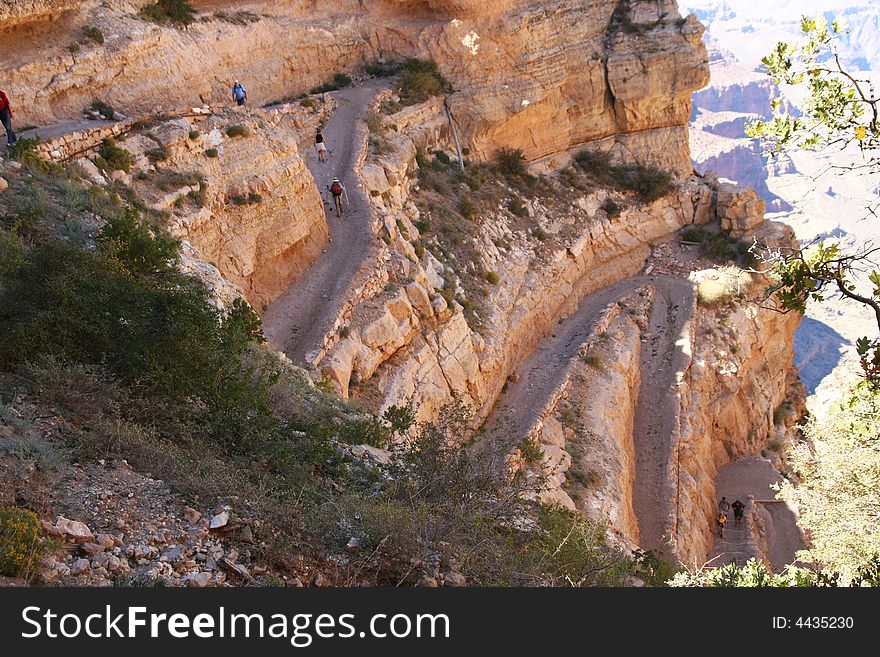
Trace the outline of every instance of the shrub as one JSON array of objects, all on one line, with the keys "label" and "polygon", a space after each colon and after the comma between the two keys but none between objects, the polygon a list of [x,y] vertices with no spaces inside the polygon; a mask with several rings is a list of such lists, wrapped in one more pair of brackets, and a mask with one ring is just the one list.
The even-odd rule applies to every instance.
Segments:
[{"label": "shrub", "polygon": [[538,443],[533,438],[527,437],[518,443],[517,448],[519,451],[522,458],[529,463],[540,463],[542,459],[542,452]]},{"label": "shrub", "polygon": [[606,198],[600,207],[606,213],[609,218],[613,219],[619,217],[621,213],[622,209],[614,200],[610,198]]},{"label": "shrub", "polygon": [[168,159],[169,154],[165,146],[159,146],[159,147],[147,150],[145,154],[152,163],[162,162]]},{"label": "shrub", "polygon": [[705,228],[698,226],[689,226],[681,231],[681,240],[701,244],[707,239],[707,232]]},{"label": "shrub", "polygon": [[431,97],[446,93],[450,85],[440,73],[436,62],[429,60],[410,59],[403,66],[404,83],[400,95],[412,103],[424,101]]},{"label": "shrub", "polygon": [[508,211],[509,211],[516,216],[523,218],[529,216],[529,211],[527,207],[517,195],[508,201],[507,206]]},{"label": "shrub", "polygon": [[697,291],[697,299],[700,304],[706,306],[713,306],[730,300],[731,296],[729,288],[726,282],[722,279],[705,279],[698,284]]},{"label": "shrub", "polygon": [[226,135],[231,138],[246,137],[250,135],[251,133],[250,129],[246,126],[239,124],[235,124],[226,128]]},{"label": "shrub", "polygon": [[383,134],[385,131],[384,117],[376,111],[372,111],[367,114],[365,121],[370,132],[376,134]]},{"label": "shrub", "polygon": [[370,62],[365,65],[365,72],[370,75],[376,77],[387,77],[398,74],[403,67],[403,63],[394,61],[386,62],[373,61],[375,62]]},{"label": "shrub", "polygon": [[199,138],[200,134],[201,133],[197,130],[193,129],[189,131],[188,136],[190,140],[195,140]]},{"label": "shrub", "polygon": [[300,103],[302,107],[306,108],[310,108],[314,107],[314,102],[311,98],[307,97],[302,99]]},{"label": "shrub", "polygon": [[157,0],[157,2],[150,3],[143,7],[139,15],[143,19],[151,22],[162,23],[167,22],[177,25],[186,26],[192,24],[195,20],[195,10],[187,0]]},{"label": "shrub", "polygon": [[487,271],[482,273],[482,277],[489,283],[493,285],[497,285],[500,281],[500,277],[498,273],[494,271]]},{"label": "shrub", "polygon": [[331,82],[328,82],[313,88],[310,91],[311,94],[320,94],[335,91],[350,86],[352,82],[351,77],[344,73],[337,73]]},{"label": "shrub", "polygon": [[460,214],[467,219],[472,220],[476,219],[479,214],[479,209],[471,200],[466,197],[462,197],[459,202],[457,210]]},{"label": "shrub", "polygon": [[671,193],[675,189],[672,174],[668,171],[657,168],[631,164],[612,167],[611,173],[615,181],[620,188],[634,191],[643,202],[650,203]]},{"label": "shrub", "polygon": [[526,162],[523,151],[519,149],[501,148],[496,152],[495,157],[496,166],[499,172],[506,176],[523,177],[527,174],[526,167]]},{"label": "shrub", "polygon": [[36,149],[40,141],[38,137],[33,138],[19,138],[14,145],[8,147],[7,152],[9,157],[21,162],[29,161],[33,161],[37,158]]},{"label": "shrub", "polygon": [[97,112],[101,117],[107,120],[112,120],[115,113],[115,111],[113,107],[107,103],[99,100],[94,100],[88,109],[93,112]]},{"label": "shrub", "polygon": [[205,155],[209,158],[217,158],[219,154],[218,149],[213,147],[209,148],[204,151]]},{"label": "shrub", "polygon": [[100,45],[104,44],[104,35],[100,28],[93,26],[85,26],[82,31],[85,38],[87,38]]},{"label": "shrub", "polygon": [[0,573],[7,576],[29,579],[34,573],[45,550],[45,546],[40,539],[41,528],[38,517],[32,512],[16,507],[1,507],[0,512]]},{"label": "shrub", "polygon": [[613,165],[610,152],[593,150],[585,150],[578,153],[575,157],[576,165],[595,179],[601,184],[619,189],[635,192],[643,202],[652,202],[670,193],[674,190],[673,178],[670,172],[657,168],[634,164]]},{"label": "shrub", "polygon": [[106,168],[111,171],[118,170],[129,172],[132,164],[132,157],[130,153],[123,148],[118,146],[113,139],[108,138],[104,140],[99,151],[100,156],[106,164]]},{"label": "shrub", "polygon": [[73,42],[68,46],[68,50],[70,53],[75,54],[79,52],[81,48],[80,47],[79,43],[75,42]]}]

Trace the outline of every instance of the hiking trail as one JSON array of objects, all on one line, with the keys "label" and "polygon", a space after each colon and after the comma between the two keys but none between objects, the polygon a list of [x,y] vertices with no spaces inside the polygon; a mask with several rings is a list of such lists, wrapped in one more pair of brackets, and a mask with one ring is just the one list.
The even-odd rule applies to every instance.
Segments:
[{"label": "hiking trail", "polygon": [[565,380],[567,366],[591,332],[607,306],[640,287],[653,285],[657,291],[652,306],[649,332],[642,346],[640,363],[641,383],[633,428],[636,457],[636,474],[633,493],[635,510],[641,537],[640,544],[646,549],[663,550],[667,521],[673,509],[674,493],[667,473],[678,426],[677,396],[674,392],[678,373],[685,369],[690,358],[681,348],[679,342],[693,306],[693,286],[687,280],[657,275],[627,278],[587,296],[581,302],[577,311],[559,324],[554,331],[518,368],[519,379],[510,383],[497,401],[484,426],[489,432],[501,428],[508,433],[513,445],[523,438],[538,421],[547,404]]},{"label": "hiking trail", "polygon": [[[369,200],[359,185],[356,169],[358,162],[363,114],[385,82],[380,79],[333,93],[339,104],[323,130],[329,154],[327,162],[321,163],[314,148],[308,150],[307,163],[323,200],[329,226],[330,241],[325,250],[293,285],[266,308],[262,315],[264,331],[270,343],[281,350],[296,364],[303,364],[308,353],[319,346],[330,324],[347,298],[345,291],[375,245],[374,233],[371,228],[372,215]],[[336,216],[328,186],[335,176],[345,185],[350,205],[341,218]]]},{"label": "hiking trail", "polygon": [[766,556],[775,572],[781,572],[787,564],[796,563],[795,553],[805,547],[803,537],[796,521],[796,515],[786,502],[775,500],[776,491],[771,487],[781,481],[781,476],[775,469],[770,461],[760,456],[745,456],[720,468],[716,480],[717,499],[725,495],[731,504],[737,499],[744,502],[752,495],[765,527],[767,554],[763,555],[758,546],[758,537],[754,536],[747,522],[743,522],[739,527],[734,527],[732,510],[729,514],[729,519],[722,539],[717,534],[717,524],[712,525],[715,530],[714,544],[709,556],[711,568],[734,562],[742,566],[749,558]]}]

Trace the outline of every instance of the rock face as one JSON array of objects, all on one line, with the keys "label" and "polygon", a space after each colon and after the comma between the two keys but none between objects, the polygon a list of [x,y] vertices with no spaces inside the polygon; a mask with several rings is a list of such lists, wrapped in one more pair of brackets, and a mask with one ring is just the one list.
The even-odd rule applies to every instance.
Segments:
[{"label": "rock face", "polygon": [[[126,2],[83,5],[79,21],[100,27],[106,42],[67,52],[64,29],[76,38],[78,26],[55,25],[53,38],[29,40],[26,58],[0,62],[0,75],[22,122],[41,123],[77,116],[97,97],[134,116],[160,107],[187,107],[200,103],[227,103],[232,77],[244,80],[253,104],[294,96],[330,78],[334,72],[350,71],[371,60],[418,56],[434,58],[455,89],[448,102],[473,156],[488,158],[500,147],[522,148],[530,161],[557,155],[563,160],[572,148],[589,143],[612,150],[621,158],[653,162],[685,175],[690,171],[686,127],[690,110],[690,94],[708,81],[707,55],[701,42],[702,28],[694,19],[681,19],[674,1],[620,0],[553,0],[539,4],[518,0],[485,2],[426,3],[385,0],[335,2],[332,18],[317,11],[312,0],[294,0],[283,3],[257,2],[248,5],[258,19],[243,25],[220,18],[196,22],[184,31],[141,21]],[[15,3],[11,12],[37,19],[55,3]],[[241,43],[249,44],[243,59]]]},{"label": "rock face", "polygon": [[[201,274],[223,299],[234,295],[209,270],[214,267],[257,309],[269,303],[294,282],[327,242],[328,230],[323,202],[298,148],[302,137],[323,114],[300,111],[292,113],[286,110],[256,110],[220,113],[198,123],[180,119],[161,124],[143,133],[133,133],[119,143],[138,159],[157,147],[163,148],[167,158],[158,166],[189,176],[178,184],[163,184],[165,191],[147,190],[144,194],[153,194],[153,209],[172,213],[168,223],[171,233],[187,241],[183,261],[186,270]],[[225,132],[232,125],[246,126],[246,136],[230,137]],[[203,197],[201,208],[194,208],[187,202],[193,194]],[[193,254],[212,265],[198,266]],[[150,178],[143,185],[136,180],[134,184],[144,189],[152,185]],[[206,150],[215,149],[216,157],[207,157]],[[156,181],[169,177],[159,171]]]}]

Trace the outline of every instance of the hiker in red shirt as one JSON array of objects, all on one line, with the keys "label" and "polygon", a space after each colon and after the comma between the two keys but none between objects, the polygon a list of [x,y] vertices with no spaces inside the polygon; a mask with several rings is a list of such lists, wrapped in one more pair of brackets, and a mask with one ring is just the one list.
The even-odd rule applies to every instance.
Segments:
[{"label": "hiker in red shirt", "polygon": [[9,100],[5,93],[0,89],[0,123],[2,123],[5,129],[7,137],[7,145],[12,146],[17,140],[12,127],[12,112]]}]

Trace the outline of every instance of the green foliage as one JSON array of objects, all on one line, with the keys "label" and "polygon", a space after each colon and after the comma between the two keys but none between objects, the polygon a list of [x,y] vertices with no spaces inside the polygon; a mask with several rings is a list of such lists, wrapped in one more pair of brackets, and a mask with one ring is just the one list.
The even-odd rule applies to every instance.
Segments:
[{"label": "green foliage", "polygon": [[115,109],[107,103],[96,99],[91,104],[88,109],[93,112],[97,112],[101,117],[107,120],[112,120],[115,113]]},{"label": "green foliage", "polygon": [[205,150],[205,155],[209,158],[217,158],[219,154],[219,152],[217,148],[212,147]]},{"label": "green foliage", "polygon": [[425,101],[431,97],[446,93],[450,88],[449,84],[439,71],[436,61],[428,60],[410,59],[403,66],[403,86],[400,94],[407,104],[412,104]]},{"label": "green foliage", "polygon": [[307,97],[305,98],[304,98],[300,101],[300,105],[305,108],[310,108],[314,107],[314,102],[311,98]]},{"label": "green foliage", "polygon": [[837,55],[839,38],[848,31],[841,20],[828,21],[822,16],[811,17],[803,16],[800,25],[806,41],[800,44],[779,43],[771,53],[762,59],[768,74],[776,84],[787,84],[804,87],[808,93],[801,116],[794,116],[782,110],[782,104],[775,101],[773,109],[777,114],[769,121],[755,121],[747,127],[747,135],[763,140],[771,153],[776,154],[788,148],[804,148],[815,149],[834,143],[843,146],[854,142],[863,150],[868,151],[880,148],[880,126],[876,120],[877,100],[870,91],[870,82],[844,70]]},{"label": "green foliage", "polygon": [[607,215],[610,219],[614,219],[620,216],[622,209],[614,200],[609,197],[604,200],[600,207]]},{"label": "green foliage", "polygon": [[522,458],[529,463],[540,463],[542,460],[542,452],[538,443],[533,438],[527,437],[518,443],[517,448],[519,451]]},{"label": "green foliage", "polygon": [[34,574],[40,559],[45,551],[45,545],[40,538],[41,530],[38,517],[33,512],[15,507],[0,507],[0,574],[13,577],[21,577],[28,579]]},{"label": "green foliage", "polygon": [[500,148],[495,155],[495,161],[498,171],[505,176],[518,177],[523,177],[527,175],[526,164],[526,160],[523,151],[520,149]]},{"label": "green foliage", "polygon": [[695,572],[682,571],[678,573],[667,583],[673,587],[692,587],[729,588],[733,587],[766,588],[836,586],[836,576],[790,566],[784,573],[773,574],[763,562],[751,558],[742,566],[733,563],[717,568],[699,570]]},{"label": "green foliage", "polygon": [[375,62],[370,62],[365,65],[365,72],[370,75],[376,77],[389,77],[400,72],[404,65],[404,63],[395,61],[386,62],[374,61]]},{"label": "green foliage", "polygon": [[144,20],[159,23],[170,23],[180,26],[187,26],[191,24],[195,21],[195,10],[187,0],[159,0],[143,7],[139,15]]},{"label": "green foliage", "polygon": [[662,169],[635,164],[613,165],[610,152],[591,150],[583,150],[575,156],[576,165],[603,185],[622,190],[635,192],[642,202],[649,203],[657,200],[673,192],[675,188],[672,173]]},{"label": "green foliage", "polygon": [[458,207],[458,212],[467,219],[474,220],[479,216],[479,209],[468,197],[462,197],[459,202]]},{"label": "green foliage", "polygon": [[236,194],[230,197],[230,201],[235,205],[240,206],[245,206],[258,204],[263,201],[263,196],[255,192],[251,192],[246,195]]},{"label": "green foliage", "polygon": [[83,28],[82,32],[84,37],[91,40],[95,43],[99,45],[103,45],[105,40],[104,35],[101,29],[95,26],[90,25]]},{"label": "green foliage", "polygon": [[125,149],[117,145],[114,140],[108,138],[103,141],[99,153],[109,170],[120,170],[125,172],[129,172],[133,162],[131,154]]},{"label": "green foliage", "polygon": [[21,162],[30,161],[36,158],[36,149],[40,141],[38,137],[33,138],[19,138],[14,145],[8,147],[7,152],[10,158]]},{"label": "green foliage", "polygon": [[226,128],[225,132],[227,136],[231,138],[244,137],[250,136],[251,132],[248,127],[240,124],[235,124]]},{"label": "green foliage", "polygon": [[140,219],[139,213],[134,208],[125,208],[121,216],[115,216],[108,219],[101,231],[99,242],[105,252],[124,264],[127,270],[136,275],[145,276],[157,276],[171,274],[175,269],[180,241],[170,237],[165,231],[150,226]]},{"label": "green foliage", "polygon": [[333,80],[313,88],[310,91],[311,94],[320,94],[335,91],[350,86],[352,82],[352,80],[350,76],[344,73],[338,73],[334,75]]},{"label": "green foliage", "polygon": [[193,129],[191,129],[188,134],[188,136],[190,140],[194,140],[198,139],[201,133],[197,130]]},{"label": "green foliage", "polygon": [[807,441],[792,446],[788,453],[790,466],[797,475],[797,483],[786,481],[782,490],[782,497],[798,506],[800,524],[808,531],[811,538],[811,549],[799,556],[806,561],[815,561],[840,572],[846,580],[855,577],[860,569],[880,553],[880,530],[876,518],[876,511],[880,506],[880,393],[872,383],[862,382],[846,397],[835,405],[825,418],[811,417],[804,428]]},{"label": "green foliage", "polygon": [[509,211],[516,216],[523,218],[530,216],[528,208],[518,196],[514,196],[508,201],[507,206],[508,211]]}]

